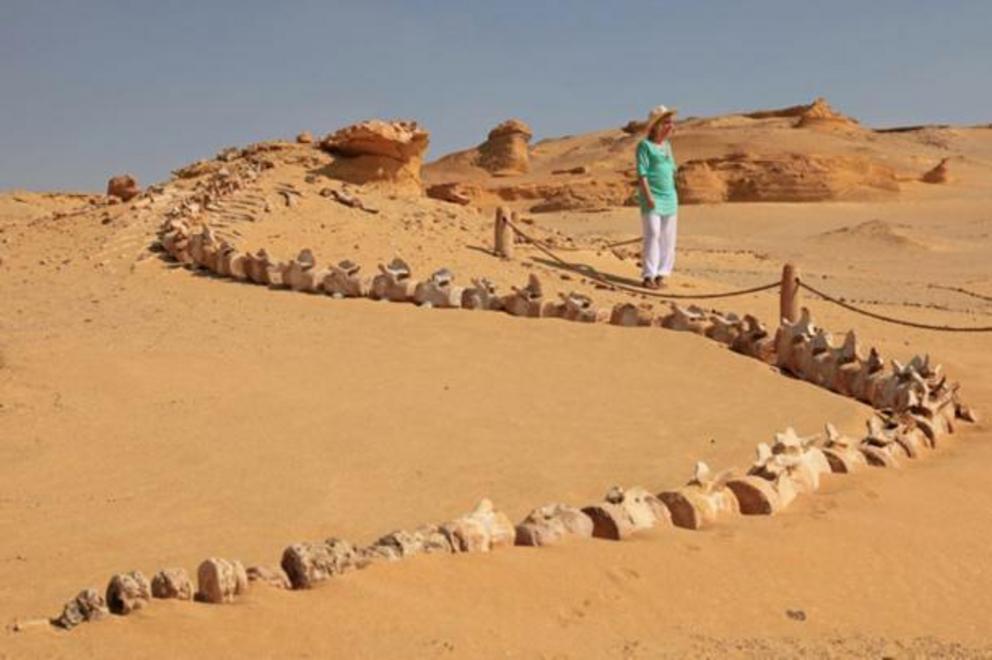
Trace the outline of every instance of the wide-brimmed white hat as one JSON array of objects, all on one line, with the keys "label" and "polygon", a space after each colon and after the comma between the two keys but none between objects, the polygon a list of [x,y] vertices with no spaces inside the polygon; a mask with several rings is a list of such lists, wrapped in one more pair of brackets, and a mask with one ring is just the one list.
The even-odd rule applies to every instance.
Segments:
[{"label": "wide-brimmed white hat", "polygon": [[647,127],[649,130],[653,127],[655,123],[665,118],[673,116],[677,113],[677,109],[668,107],[664,105],[658,105],[649,112],[647,120]]}]

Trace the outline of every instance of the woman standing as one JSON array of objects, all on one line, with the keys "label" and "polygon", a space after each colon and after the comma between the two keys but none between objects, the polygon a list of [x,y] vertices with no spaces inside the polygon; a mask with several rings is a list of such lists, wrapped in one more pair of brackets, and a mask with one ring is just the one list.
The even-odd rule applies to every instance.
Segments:
[{"label": "woman standing", "polygon": [[675,259],[678,202],[675,184],[676,166],[671,146],[668,139],[673,130],[676,111],[663,105],[651,111],[648,118],[647,137],[638,143],[636,153],[636,168],[638,179],[639,198],[643,229],[642,274],[644,287],[655,290],[664,286],[664,279],[671,274]]}]

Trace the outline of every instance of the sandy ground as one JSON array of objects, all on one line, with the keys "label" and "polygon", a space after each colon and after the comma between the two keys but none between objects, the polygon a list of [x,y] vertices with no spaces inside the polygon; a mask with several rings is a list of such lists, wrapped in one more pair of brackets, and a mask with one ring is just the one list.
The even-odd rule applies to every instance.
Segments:
[{"label": "sandy ground", "polygon": [[[155,231],[151,216],[116,206],[105,224],[97,213],[51,221],[41,211],[80,202],[21,195],[21,203],[4,198],[0,328],[0,621],[56,615],[62,602],[87,585],[101,588],[116,571],[195,565],[210,554],[273,564],[289,542],[335,535],[365,543],[392,529],[454,517],[488,495],[515,520],[545,501],[591,502],[616,483],[659,489],[682,483],[698,458],[718,468],[747,465],[755,444],[788,425],[811,434],[829,420],[853,434],[869,414],[867,407],[788,378],[701,338],[657,329],[627,329],[293,294],[197,276],[150,256],[135,260]],[[285,592],[259,587],[233,606],[157,602],[135,615],[61,631],[0,632],[0,657],[436,657],[786,657],[909,656],[992,657],[992,574],[989,570],[992,434],[982,423],[954,436],[932,459],[903,469],[829,478],[824,490],[771,519],[742,519],[701,533],[666,529],[623,543],[588,541],[551,549],[516,548],[486,555],[416,558],[347,575],[310,592]],[[785,259],[797,260],[810,280],[875,310],[924,321],[989,326],[992,303],[929,285],[940,283],[992,295],[989,194],[970,184],[939,192],[910,186],[897,202],[695,206],[682,210],[678,292],[714,290],[775,280]],[[607,304],[624,296],[598,290],[525,248],[511,264],[486,254],[490,218],[465,209],[371,196],[384,212],[373,218],[307,196],[301,208],[236,228],[244,242],[277,247],[283,256],[308,245],[326,260],[357,256],[367,267],[399,250],[421,272],[449,264],[461,278],[489,274],[505,288],[538,271],[554,291],[577,287]],[[817,322],[839,335],[851,327],[891,358],[930,351],[963,386],[964,397],[982,412],[992,410],[992,355],[988,335],[949,335],[887,325],[811,300]],[[534,231],[568,233],[578,243],[636,235],[633,210],[540,215]],[[636,279],[636,259],[589,249],[568,257]],[[775,318],[775,292],[719,301],[722,309]],[[270,175],[299,182],[305,170],[285,168]]]}]

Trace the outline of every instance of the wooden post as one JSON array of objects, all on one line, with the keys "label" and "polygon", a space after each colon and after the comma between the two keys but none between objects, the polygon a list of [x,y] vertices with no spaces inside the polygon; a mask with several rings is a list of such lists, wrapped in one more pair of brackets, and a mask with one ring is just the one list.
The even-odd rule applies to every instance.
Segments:
[{"label": "wooden post", "polygon": [[784,319],[794,324],[799,318],[800,314],[800,289],[798,285],[798,279],[800,275],[799,268],[794,264],[790,262],[785,264],[783,268],[782,275],[780,293],[780,319]]},{"label": "wooden post", "polygon": [[505,207],[500,206],[496,209],[494,225],[494,253],[498,256],[507,259],[512,259],[513,255],[513,232],[507,221],[510,219],[510,211]]}]

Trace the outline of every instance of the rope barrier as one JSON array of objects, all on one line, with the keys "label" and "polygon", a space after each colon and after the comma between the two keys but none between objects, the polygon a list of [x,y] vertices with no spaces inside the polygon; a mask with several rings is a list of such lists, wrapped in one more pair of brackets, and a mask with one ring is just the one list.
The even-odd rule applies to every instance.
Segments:
[{"label": "rope barrier", "polygon": [[988,296],[959,287],[946,286],[935,284],[929,284],[927,288],[944,290],[958,293],[988,302],[992,302],[992,296]]},{"label": "rope barrier", "polygon": [[610,281],[604,274],[592,267],[584,264],[578,265],[566,261],[556,254],[553,249],[538,240],[531,237],[521,230],[509,219],[505,219],[506,224],[511,228],[514,233],[556,262],[571,269],[576,269],[581,265],[583,273],[590,278],[608,288],[655,298],[676,300],[685,299],[711,299],[731,297],[771,290],[780,286],[779,281],[746,289],[727,292],[707,294],[667,294],[638,287]]},{"label": "rope barrier", "polygon": [[954,332],[992,332],[992,326],[978,327],[969,327],[927,324],[900,319],[862,309],[827,294],[811,286],[798,278],[797,283],[800,287],[809,291],[824,300],[835,304],[845,309],[877,320],[919,329]]}]

